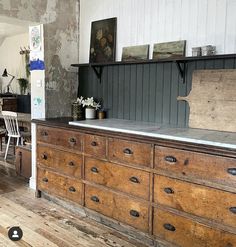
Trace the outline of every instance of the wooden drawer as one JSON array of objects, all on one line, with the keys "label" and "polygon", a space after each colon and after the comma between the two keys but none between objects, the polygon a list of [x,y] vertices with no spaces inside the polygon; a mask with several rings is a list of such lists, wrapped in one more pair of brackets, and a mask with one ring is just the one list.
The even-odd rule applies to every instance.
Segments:
[{"label": "wooden drawer", "polygon": [[123,162],[131,164],[139,165],[144,166],[150,166],[151,160],[151,151],[152,149],[151,144],[140,143],[131,141],[127,141],[123,140],[110,138],[109,141],[109,160],[112,161]]},{"label": "wooden drawer", "polygon": [[88,154],[101,158],[106,158],[106,138],[101,136],[91,135],[84,135],[84,151],[87,155]]},{"label": "wooden drawer", "polygon": [[37,171],[37,185],[38,189],[44,191],[57,195],[75,202],[81,204],[81,200],[82,184],[79,180],[68,178],[46,170],[47,169],[42,169],[38,168]]},{"label": "wooden drawer", "polygon": [[82,135],[76,131],[72,131],[55,128],[48,127],[42,126],[38,126],[37,129],[37,141],[60,146],[64,148],[67,148],[78,151],[81,151],[82,143]]},{"label": "wooden drawer", "polygon": [[148,214],[149,212],[148,205],[134,200],[132,200],[127,197],[121,196],[108,191],[104,191],[88,185],[85,185],[85,206],[107,216],[132,226],[145,232],[148,232]]},{"label": "wooden drawer", "polygon": [[169,206],[170,207],[196,215],[215,220],[221,223],[236,227],[236,194],[219,190],[182,181],[161,176],[155,175],[154,182],[154,202]]},{"label": "wooden drawer", "polygon": [[166,211],[154,208],[154,235],[155,235],[170,242],[182,247],[227,247],[231,247],[236,246],[236,235],[220,230],[214,229],[211,227],[204,225],[194,221],[189,218],[182,217]]},{"label": "wooden drawer", "polygon": [[149,200],[149,173],[144,171],[139,171],[141,170],[131,168],[123,167],[119,165],[108,162],[98,160],[90,158],[85,158],[85,179],[114,189],[117,189],[130,194],[141,197],[144,199]]},{"label": "wooden drawer", "polygon": [[41,165],[55,169],[55,171],[63,173],[66,175],[71,176],[78,178],[82,178],[81,177],[82,155],[68,152],[61,151],[56,149],[41,145],[37,145],[37,163]]},{"label": "wooden drawer", "polygon": [[157,146],[155,148],[155,168],[158,168],[178,174],[194,177],[202,179],[205,179],[224,184],[228,184],[232,186],[232,183],[236,184],[236,159],[200,153],[182,150]]}]

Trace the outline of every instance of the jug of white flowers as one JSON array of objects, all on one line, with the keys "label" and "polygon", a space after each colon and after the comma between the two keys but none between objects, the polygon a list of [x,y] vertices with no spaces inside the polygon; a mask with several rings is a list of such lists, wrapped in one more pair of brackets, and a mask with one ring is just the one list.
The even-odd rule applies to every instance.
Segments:
[{"label": "jug of white flowers", "polygon": [[82,100],[82,103],[85,108],[86,106],[85,111],[85,118],[88,119],[95,119],[96,117],[96,110],[97,110],[102,106],[99,103],[95,102],[94,98],[92,97]]}]

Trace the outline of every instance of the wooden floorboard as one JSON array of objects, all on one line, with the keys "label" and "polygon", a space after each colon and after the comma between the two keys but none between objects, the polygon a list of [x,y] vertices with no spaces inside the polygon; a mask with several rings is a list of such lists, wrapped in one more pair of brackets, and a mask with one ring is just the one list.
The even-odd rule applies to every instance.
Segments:
[{"label": "wooden floorboard", "polygon": [[[16,177],[11,177],[0,174],[0,247],[23,246],[30,246],[41,247],[45,246],[74,247],[76,246],[81,247],[146,247],[141,243],[130,239],[126,236],[110,228],[96,222],[86,217],[75,214],[43,198],[35,198],[34,191],[28,188],[28,184],[23,180]],[[20,241],[16,242],[9,240],[8,235],[8,229],[13,226],[20,226],[23,231],[23,237]]]}]

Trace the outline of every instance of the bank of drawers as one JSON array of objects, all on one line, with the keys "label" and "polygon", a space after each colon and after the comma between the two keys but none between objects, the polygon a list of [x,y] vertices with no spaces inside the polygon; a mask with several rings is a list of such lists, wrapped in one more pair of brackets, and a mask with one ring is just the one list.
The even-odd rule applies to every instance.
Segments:
[{"label": "bank of drawers", "polygon": [[115,219],[132,226],[136,228],[145,232],[148,232],[148,222],[149,208],[148,204],[142,203],[136,200],[132,200],[128,197],[113,193],[112,191],[103,190],[92,186],[86,185],[85,188],[85,206],[98,212],[102,214]]}]

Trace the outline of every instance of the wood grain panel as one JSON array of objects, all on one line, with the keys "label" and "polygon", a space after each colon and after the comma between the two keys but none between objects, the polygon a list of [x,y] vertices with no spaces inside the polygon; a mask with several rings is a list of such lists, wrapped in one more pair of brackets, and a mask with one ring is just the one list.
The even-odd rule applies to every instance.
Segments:
[{"label": "wood grain panel", "polygon": [[223,191],[182,181],[176,179],[172,179],[167,177],[155,175],[154,180],[154,202],[158,203],[189,213],[206,218],[214,220],[220,223],[236,227],[236,194]]},{"label": "wood grain panel", "polygon": [[38,168],[37,171],[37,183],[38,189],[44,191],[57,195],[75,202],[81,204],[82,183],[78,180],[70,178],[65,177],[61,175],[51,172],[45,169],[42,169]]},{"label": "wood grain panel", "polygon": [[79,133],[74,131],[66,130],[42,126],[38,126],[37,129],[37,141],[55,145],[65,148],[69,148],[69,149],[77,151],[81,151],[82,143],[82,135]]},{"label": "wood grain panel", "polygon": [[85,185],[85,206],[107,216],[112,217],[112,218],[132,226],[147,233],[148,229],[148,211],[149,213],[148,205],[144,204],[120,195],[119,196],[109,191],[101,190],[91,186]]},{"label": "wood grain panel", "polygon": [[232,186],[232,184],[236,184],[236,159],[200,153],[164,147],[159,146],[155,146],[155,169],[163,169],[167,171],[175,172],[176,174],[204,179],[223,184],[227,184]]},{"label": "wood grain panel", "polygon": [[151,160],[151,144],[141,143],[129,141],[122,140],[118,139],[110,138],[108,147],[109,151],[109,160],[123,162],[137,165],[146,166],[150,166]]},{"label": "wood grain panel", "polygon": [[106,158],[106,137],[99,136],[95,135],[84,135],[84,151],[87,155],[88,154],[101,158]]},{"label": "wood grain panel", "polygon": [[219,230],[213,229],[209,226],[201,224],[188,218],[182,217],[166,211],[160,209],[154,208],[154,235],[155,235],[170,242],[182,247],[215,247],[227,247],[236,246],[236,235]]},{"label": "wood grain panel", "polygon": [[119,165],[108,162],[98,160],[90,158],[85,158],[85,179],[92,182],[125,192],[132,195],[138,196],[144,199],[149,200],[149,183],[150,181],[148,172],[143,171],[131,168],[124,167]]},{"label": "wood grain panel", "polygon": [[66,175],[71,176],[77,178],[81,178],[81,177],[82,155],[78,154],[71,153],[69,152],[59,151],[56,149],[38,144],[37,149],[37,163],[40,165],[54,169],[58,172],[64,173]]}]

